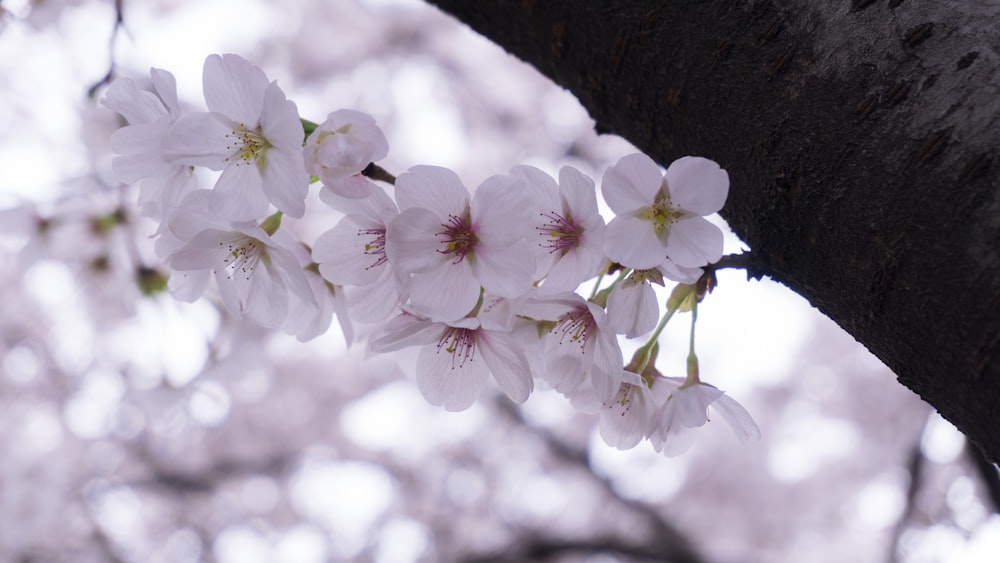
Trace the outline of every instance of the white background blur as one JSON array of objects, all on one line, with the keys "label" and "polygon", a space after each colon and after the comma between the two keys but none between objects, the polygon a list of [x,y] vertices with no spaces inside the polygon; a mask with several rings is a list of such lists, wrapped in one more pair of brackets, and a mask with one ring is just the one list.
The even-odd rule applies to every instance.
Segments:
[{"label": "white background blur", "polygon": [[[967,455],[964,438],[901,385],[879,361],[801,298],[769,280],[747,282],[742,271],[720,271],[718,289],[700,306],[698,340],[703,378],[746,405],[762,430],[764,440],[741,447],[718,420],[708,425],[693,450],[678,458],[660,457],[647,443],[624,453],[602,444],[593,417],[576,413],[558,394],[539,390],[520,408],[491,392],[465,413],[447,413],[424,402],[412,380],[412,355],[366,357],[363,345],[347,348],[338,328],[308,344],[230,320],[208,299],[188,305],[166,296],[142,297],[132,280],[137,265],[157,267],[147,239],[155,227],[134,214],[134,192],[111,175],[109,137],[120,121],[86,93],[109,71],[144,82],[152,65],[174,73],[183,105],[201,110],[201,69],[207,54],[235,52],[262,66],[307,118],[320,123],[333,109],[351,108],[373,114],[390,140],[390,157],[380,164],[394,174],[419,163],[451,167],[471,186],[516,164],[529,163],[552,173],[569,163],[599,181],[604,169],[635,149],[618,137],[595,135],[592,121],[572,96],[434,8],[415,1],[311,0],[124,0],[124,25],[115,34],[115,6],[108,0],[5,1],[0,40],[0,500],[0,561],[258,562],[523,560],[598,561],[655,559],[675,529],[706,562],[992,561],[1000,554],[1000,519]],[[667,375],[682,375],[689,323],[684,315],[668,325],[658,366]],[[334,225],[337,216],[314,210],[292,226],[306,240]],[[94,233],[91,218],[125,207],[130,221],[108,233]],[[609,554],[610,545],[634,547],[631,557]],[[744,248],[729,234],[727,252]]]}]

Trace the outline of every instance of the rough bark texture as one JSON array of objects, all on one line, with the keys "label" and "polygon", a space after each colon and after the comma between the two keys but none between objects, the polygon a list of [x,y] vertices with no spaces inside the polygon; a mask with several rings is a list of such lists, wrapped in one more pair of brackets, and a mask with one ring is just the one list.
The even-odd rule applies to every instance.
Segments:
[{"label": "rough bark texture", "polygon": [[992,461],[1000,460],[1000,162],[1000,4],[983,0],[735,1],[694,2],[641,0],[627,2],[569,1],[433,0],[438,5],[576,94],[603,131],[620,134],[663,163],[689,153],[713,158],[730,172],[732,187],[723,215],[759,259],[764,273],[794,289],[847,330],[895,371],[901,383],[918,393],[976,442]]}]

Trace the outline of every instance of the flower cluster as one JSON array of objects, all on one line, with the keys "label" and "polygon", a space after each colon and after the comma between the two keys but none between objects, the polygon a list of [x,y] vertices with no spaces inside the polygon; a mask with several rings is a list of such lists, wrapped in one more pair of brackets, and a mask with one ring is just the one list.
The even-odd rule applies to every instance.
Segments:
[{"label": "flower cluster", "polygon": [[[169,287],[179,299],[194,300],[211,290],[231,314],[306,340],[323,333],[335,316],[350,340],[352,321],[375,324],[368,346],[377,353],[418,346],[417,385],[428,401],[451,411],[469,408],[491,381],[513,401],[524,402],[537,384],[553,388],[577,404],[601,411],[601,433],[612,446],[630,448],[644,437],[668,454],[680,453],[713,407],[745,438],[757,436],[757,428],[740,405],[688,371],[688,379],[667,378],[654,371],[655,343],[666,321],[680,308],[696,315],[696,305],[669,305],[662,318],[654,287],[672,280],[689,289],[707,274],[703,268],[721,258],[723,233],[704,217],[722,208],[730,186],[727,173],[711,160],[684,156],[662,171],[648,155],[628,154],[604,173],[600,192],[615,216],[607,225],[599,212],[596,183],[574,167],[563,167],[556,178],[532,166],[518,165],[470,190],[451,169],[417,164],[395,178],[373,164],[388,154],[387,140],[371,115],[341,108],[318,125],[300,118],[295,104],[257,67],[237,55],[208,56],[203,78],[206,112],[181,112],[172,74],[153,68],[152,91],[141,90],[130,78],[117,79],[102,102],[129,122],[113,135],[114,169],[123,181],[139,184],[142,214],[159,221],[155,251],[172,271]],[[281,224],[304,216],[311,183],[320,183],[320,200],[343,217],[308,245]],[[646,346],[626,365],[619,340],[654,332]],[[219,172],[211,187],[200,185],[197,166]],[[588,299],[576,292],[583,283],[597,283]]]}]

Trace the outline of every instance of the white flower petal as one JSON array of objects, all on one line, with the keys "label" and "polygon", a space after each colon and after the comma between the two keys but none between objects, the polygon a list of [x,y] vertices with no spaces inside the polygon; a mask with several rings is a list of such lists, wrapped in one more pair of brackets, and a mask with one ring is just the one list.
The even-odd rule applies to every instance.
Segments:
[{"label": "white flower petal", "polygon": [[302,145],[304,137],[304,132],[301,120],[295,103],[287,99],[284,93],[276,83],[272,81],[265,89],[262,108],[259,117],[262,134],[273,147],[288,150],[297,149],[300,165],[303,170],[303,174],[307,176],[304,167],[304,158],[302,154]]},{"label": "white flower petal", "polygon": [[439,251],[442,245],[435,234],[443,228],[440,218],[427,209],[413,208],[402,211],[387,227],[386,253],[394,268],[404,273],[426,272],[441,267],[451,260],[451,255],[447,255]]},{"label": "white flower petal", "polygon": [[569,166],[565,166],[560,169],[559,176],[559,189],[575,219],[586,224],[589,218],[603,225],[603,219],[600,217],[595,184],[593,180],[575,168]]},{"label": "white flower petal", "polygon": [[603,440],[610,446],[623,450],[635,447],[645,435],[649,422],[652,406],[647,395],[643,393],[641,385],[619,384],[616,394],[612,400],[606,402],[601,406],[599,424],[599,432]]},{"label": "white flower petal", "polygon": [[255,166],[237,165],[226,168],[220,176],[210,197],[209,207],[211,214],[234,220],[251,220],[263,218],[269,207],[269,202],[262,189],[262,180]]},{"label": "white flower petal", "polygon": [[465,261],[457,263],[449,263],[448,266],[425,273],[414,274],[410,281],[409,292],[411,303],[417,311],[437,321],[452,321],[466,316],[479,300],[480,285],[469,269]]},{"label": "white flower petal", "polygon": [[675,424],[668,432],[664,432],[650,436],[650,440],[653,445],[655,450],[671,457],[680,455],[688,451],[694,443],[697,433],[699,427],[686,427]]},{"label": "white flower petal", "polygon": [[473,273],[487,292],[506,298],[514,298],[525,294],[531,287],[535,265],[534,260],[523,241],[507,245],[487,245],[481,241],[470,261],[470,267]]},{"label": "white flower petal", "polygon": [[371,340],[369,344],[370,351],[376,353],[383,353],[397,351],[410,346],[425,345],[436,342],[441,335],[444,325],[440,323],[435,323],[423,318],[404,312],[389,320],[381,329],[381,333]]},{"label": "white flower petal", "polygon": [[649,269],[655,267],[664,261],[667,255],[667,249],[663,241],[658,238],[650,222],[628,215],[618,215],[608,224],[604,232],[604,253],[610,259],[624,266],[637,269]]},{"label": "white flower petal", "polygon": [[525,191],[535,202],[537,208],[547,211],[562,211],[562,202],[559,193],[559,186],[553,178],[543,171],[535,167],[527,165],[518,165],[509,170],[512,176],[522,179],[526,185]]},{"label": "white flower petal", "polygon": [[225,268],[226,246],[234,237],[232,233],[211,229],[207,229],[198,233],[188,242],[168,258],[168,263],[171,268],[177,270],[221,270]]},{"label": "white flower petal", "polygon": [[395,195],[400,212],[411,208],[425,208],[442,220],[446,220],[450,216],[463,216],[469,208],[469,193],[457,175],[453,171],[441,167],[420,165],[413,167],[396,178]]},{"label": "white flower petal", "polygon": [[221,112],[236,122],[251,128],[257,126],[264,102],[264,93],[268,85],[268,79],[261,69],[240,56],[232,54],[221,55],[213,54],[206,58],[203,71],[203,85],[204,95],[208,109],[213,112]]},{"label": "white flower petal", "polygon": [[625,334],[627,338],[634,338],[655,328],[659,313],[659,308],[655,293],[650,284],[626,280],[613,289],[607,299],[607,316],[609,328],[619,334]]},{"label": "white flower petal", "polygon": [[471,208],[471,223],[481,241],[487,241],[491,244],[510,244],[524,237],[527,229],[531,205],[531,201],[527,193],[527,186],[523,180],[510,176],[492,176],[484,181],[474,193]]},{"label": "white flower petal", "polygon": [[710,404],[720,397],[724,393],[713,386],[706,384],[697,384],[689,387],[677,389],[670,400],[675,410],[675,422],[686,427],[703,426],[708,420],[708,408]]},{"label": "white flower petal", "polygon": [[692,216],[681,220],[671,226],[667,237],[666,252],[667,256],[679,266],[690,267],[699,267],[717,261],[721,258],[723,250],[723,234],[719,228],[704,218],[696,216]]},{"label": "white flower petal", "polygon": [[528,362],[522,351],[504,334],[491,331],[480,330],[478,340],[478,349],[501,390],[513,401],[517,403],[523,403],[528,397],[533,389],[533,380]]},{"label": "white flower petal", "polygon": [[759,428],[753,420],[751,416],[741,404],[727,395],[722,395],[710,406],[722,415],[734,433],[741,442],[745,443],[751,440],[759,440],[761,436]]},{"label": "white flower petal", "polygon": [[[258,267],[252,273],[247,275],[244,281],[249,281],[251,275],[254,283],[249,284],[249,290],[244,307],[244,313],[262,326],[269,328],[277,328],[286,320],[288,312],[288,293],[281,276],[275,271],[267,267]],[[310,299],[314,300],[310,294]]]},{"label": "white flower petal", "polygon": [[161,100],[171,118],[176,118],[180,112],[180,107],[177,95],[176,80],[173,74],[165,70],[151,67],[150,72],[151,79],[156,93]]},{"label": "white flower petal", "polygon": [[164,159],[174,163],[204,166],[212,170],[221,170],[228,165],[228,159],[237,152],[227,137],[235,128],[233,123],[223,114],[198,112],[184,115],[177,119],[163,141]]},{"label": "white flower petal", "polygon": [[449,353],[445,347],[432,344],[423,347],[419,352],[416,365],[417,386],[427,401],[434,405],[441,406],[450,411],[460,411],[469,408],[478,397],[488,381],[488,369],[482,358],[477,357],[465,358],[458,354]]},{"label": "white flower petal", "polygon": [[130,77],[122,77],[113,81],[101,101],[104,106],[113,111],[122,115],[131,125],[149,123],[168,116],[169,114],[161,99],[154,93],[140,89]]},{"label": "white flower petal", "polygon": [[548,272],[544,282],[539,289],[541,294],[548,295],[575,290],[583,282],[595,276],[604,260],[604,255],[581,246],[571,250],[554,262]]},{"label": "white flower petal", "polygon": [[665,174],[670,195],[673,203],[683,209],[702,216],[718,212],[723,206],[728,196],[729,184],[728,173],[714,161],[700,157],[685,156],[675,161],[670,165]]},{"label": "white flower petal", "polygon": [[655,162],[645,154],[635,153],[624,157],[615,165],[606,171],[602,180],[602,193],[607,204],[617,214],[633,212],[643,207],[652,205],[662,185],[663,175]]},{"label": "white flower petal", "polygon": [[169,129],[169,123],[164,119],[155,122],[124,127],[114,132],[111,137],[112,149],[119,154],[112,159],[113,170],[119,179],[127,183],[133,183],[150,177],[163,177],[171,175],[178,169],[177,165],[163,161],[162,140]]},{"label": "white flower petal", "polygon": [[346,197],[338,195],[328,190],[321,190],[320,195],[324,203],[346,215],[355,215],[366,218],[364,220],[356,219],[358,224],[362,224],[369,228],[388,225],[399,213],[397,206],[385,190],[370,182],[372,190],[363,198]]},{"label": "white flower petal", "polygon": [[381,277],[389,266],[388,262],[376,266],[379,256],[365,253],[369,246],[377,235],[359,234],[362,229],[351,217],[345,217],[333,228],[319,236],[313,245],[312,258],[319,264],[320,271],[324,278],[337,285],[364,285],[373,283]]},{"label": "white flower petal", "polygon": [[267,151],[262,170],[257,170],[261,177],[261,188],[267,199],[278,209],[293,218],[301,218],[305,211],[305,200],[308,194],[309,178],[303,167],[301,150],[287,151],[272,148]]},{"label": "white flower petal", "polygon": [[329,194],[345,198],[358,199],[366,198],[380,189],[376,184],[360,174],[357,174],[341,178],[333,179],[323,179],[323,188],[320,193],[321,198],[324,202],[328,202]]},{"label": "white flower petal", "polygon": [[360,322],[371,323],[382,322],[396,311],[402,300],[394,279],[393,273],[386,271],[383,277],[368,285],[339,289],[347,292],[350,314],[351,318]]}]

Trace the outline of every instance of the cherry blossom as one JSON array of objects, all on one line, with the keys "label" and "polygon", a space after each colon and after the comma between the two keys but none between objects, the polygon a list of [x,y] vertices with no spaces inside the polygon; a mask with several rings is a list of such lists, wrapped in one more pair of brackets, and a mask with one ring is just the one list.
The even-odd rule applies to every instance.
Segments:
[{"label": "cherry blossom", "polygon": [[177,119],[163,143],[168,161],[205,167],[222,171],[210,199],[210,211],[237,220],[259,219],[267,212],[269,204],[292,217],[301,217],[304,213],[309,181],[302,150],[303,132],[296,105],[287,99],[275,82],[269,82],[263,71],[238,55],[209,55],[205,62],[203,77],[204,96],[209,111],[186,114]]},{"label": "cherry blossom", "polygon": [[713,161],[699,157],[684,157],[672,163],[663,175],[654,160],[643,154],[638,153],[624,156],[617,164],[606,171],[602,183],[602,193],[609,206],[617,215],[608,225],[605,234],[604,250],[609,258],[627,267],[639,269],[649,269],[660,265],[668,258],[681,267],[698,267],[718,260],[722,256],[723,238],[721,230],[703,217],[721,210],[728,194],[729,182],[728,174]]},{"label": "cherry blossom", "polygon": [[352,302],[351,313],[358,321],[375,322],[386,319],[402,301],[399,289],[404,283],[386,256],[386,238],[387,226],[399,213],[395,203],[381,188],[374,186],[368,197],[357,199],[345,198],[331,194],[323,200],[346,214],[337,225],[319,236],[313,246],[312,257],[319,265],[319,271],[325,279],[336,285],[358,286],[357,291],[352,291]]},{"label": "cherry blossom", "polygon": [[[536,167],[520,165],[486,179],[471,194],[453,170],[435,166],[417,165],[395,178],[394,196],[361,174],[370,163],[388,156],[388,142],[372,116],[355,110],[336,110],[318,125],[300,120],[296,106],[260,69],[237,55],[210,55],[204,63],[203,88],[208,112],[181,114],[172,74],[152,69],[153,91],[140,90],[129,78],[114,82],[103,102],[131,123],[114,134],[115,168],[125,182],[144,182],[139,200],[146,215],[163,219],[155,234],[156,255],[174,270],[168,283],[176,298],[194,302],[214,283],[222,306],[234,316],[308,340],[327,331],[335,314],[348,344],[356,340],[352,321],[363,322],[361,337],[375,354],[419,346],[415,363],[417,388],[429,402],[449,410],[469,409],[492,380],[513,402],[525,402],[538,379],[567,397],[577,409],[600,413],[600,434],[613,448],[630,448],[645,438],[671,456],[687,449],[712,408],[720,413],[743,441],[760,435],[755,424],[740,404],[699,380],[694,345],[695,304],[691,286],[722,253],[722,232],[703,217],[720,210],[728,195],[729,175],[714,162],[700,157],[681,157],[663,172],[648,155],[626,155],[604,173],[601,192],[616,215],[607,226],[600,214],[594,181],[575,168],[563,166],[556,179]],[[678,309],[693,313],[688,379],[666,378],[654,368],[661,330]],[[308,232],[306,221],[282,230],[282,216],[304,217],[310,174],[324,183],[318,198],[343,216],[308,246],[291,233]],[[625,368],[618,335],[632,338],[654,331]],[[213,190],[194,190],[194,166],[221,171]],[[600,277],[589,300],[575,293],[585,280],[621,269],[622,275],[604,288]],[[653,284],[663,286],[665,278],[681,282],[662,317]]]},{"label": "cherry blossom", "polygon": [[[617,390],[621,380],[623,362],[621,349],[615,334],[608,326],[604,309],[592,302],[587,301],[575,294],[564,294],[539,301],[530,302],[529,314],[538,319],[549,318],[556,324],[543,336],[543,370],[540,376],[552,385],[557,391],[571,397],[582,395],[584,405],[589,397],[600,403],[609,400]],[[558,313],[547,315],[539,310],[543,305]]]},{"label": "cherry blossom", "polygon": [[106,107],[122,115],[130,124],[112,133],[112,147],[116,154],[112,161],[113,172],[125,183],[140,183],[138,201],[143,214],[150,217],[161,218],[185,196],[197,187],[191,166],[166,161],[162,147],[162,143],[171,127],[181,114],[176,91],[176,82],[172,73],[153,67],[150,71],[154,91],[141,90],[130,77],[117,78],[111,85],[100,102]]},{"label": "cherry blossom", "polygon": [[326,188],[344,197],[366,197],[375,185],[359,174],[370,163],[384,158],[388,153],[388,142],[372,116],[355,110],[341,109],[329,114],[326,120],[310,134],[305,143],[305,163],[309,173],[319,177]]},{"label": "cherry blossom", "polygon": [[652,285],[664,286],[664,278],[672,279],[683,283],[693,283],[699,279],[703,272],[701,268],[686,268],[678,266],[668,259],[664,263],[655,268],[634,271],[612,289],[607,300],[608,325],[618,334],[623,334],[628,338],[633,338],[652,330],[656,324],[659,313],[657,298]]},{"label": "cherry blossom", "polygon": [[280,245],[271,237],[268,231],[275,232],[281,215],[273,216],[263,223],[266,229],[250,221],[227,221],[199,212],[201,200],[206,199],[203,191],[192,194],[168,219],[168,228],[177,239],[184,242],[175,248],[167,248],[166,262],[172,269],[183,271],[209,271],[213,273],[223,304],[236,317],[248,317],[265,327],[274,328],[285,322],[289,311],[289,299],[293,295],[314,307],[318,305],[300,263],[291,250]]},{"label": "cherry blossom", "polygon": [[[436,322],[405,311],[387,324],[382,334],[371,343],[371,351],[382,352],[397,350],[412,345],[421,345],[416,362],[417,386],[427,401],[451,411],[465,410],[473,404],[486,386],[491,376],[501,390],[514,402],[523,403],[530,394],[534,386],[529,362],[511,334],[510,327],[497,320],[504,316],[484,311],[484,316],[468,317],[446,323]],[[484,302],[497,302],[495,297],[485,296]]]},{"label": "cherry blossom", "polygon": [[[650,424],[658,406],[663,402],[664,397],[657,397],[653,389],[647,386],[639,375],[623,369],[623,378],[617,392],[611,400],[605,402],[600,410],[599,425],[599,433],[606,444],[621,450],[633,448],[647,435]],[[662,395],[663,385],[655,388],[658,394]]]},{"label": "cherry blossom", "polygon": [[735,400],[725,395],[723,391],[709,384],[700,382],[694,383],[686,382],[684,378],[658,377],[652,381],[652,389],[663,388],[669,389],[669,394],[652,418],[648,437],[656,450],[668,455],[678,455],[688,450],[693,442],[696,430],[709,421],[708,412],[709,406],[723,417],[741,442],[760,439],[760,431],[747,411]]},{"label": "cherry blossom", "polygon": [[385,250],[390,262],[403,274],[411,275],[408,286],[411,303],[416,310],[436,320],[451,321],[465,317],[479,300],[481,286],[486,292],[503,297],[518,297],[530,289],[535,266],[525,240],[529,206],[523,181],[509,176],[493,176],[482,182],[470,201],[468,192],[454,172],[444,168],[429,166],[416,166],[398,177],[396,183],[396,198],[401,211],[399,216],[388,225]]},{"label": "cherry blossom", "polygon": [[565,166],[560,170],[558,186],[549,175],[534,167],[522,165],[511,169],[512,175],[524,178],[536,203],[536,215],[533,222],[537,242],[534,247],[538,268],[536,279],[545,278],[541,288],[543,293],[557,293],[575,290],[580,283],[594,276],[605,260],[603,252],[603,236],[605,224],[599,213],[594,182],[575,168]]}]

